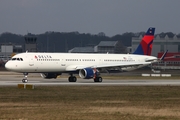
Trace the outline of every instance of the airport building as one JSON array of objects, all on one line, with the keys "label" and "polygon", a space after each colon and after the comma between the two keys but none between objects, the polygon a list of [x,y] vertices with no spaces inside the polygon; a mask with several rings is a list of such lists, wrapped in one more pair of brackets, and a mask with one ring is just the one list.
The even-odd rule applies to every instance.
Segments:
[{"label": "airport building", "polygon": [[[167,49],[168,51],[168,52],[166,56],[164,61],[162,62],[157,63],[152,65],[153,68],[156,69],[180,69],[180,37],[179,39],[176,35],[172,38],[169,38],[166,34],[166,36],[162,38],[158,35],[156,35],[154,40],[153,43],[152,56],[156,56],[156,57],[160,58]],[[142,38],[142,36],[138,37],[133,37],[132,40],[132,53],[133,53],[139,44]]]},{"label": "airport building", "polygon": [[94,53],[95,52],[94,47],[75,47],[67,52],[71,53]]},{"label": "airport building", "polygon": [[[169,38],[167,35],[163,38],[162,38],[158,35],[154,38],[153,45],[152,54],[153,56],[157,56],[159,52],[165,52],[167,50],[170,52],[180,52],[180,38],[177,38],[177,36],[172,37],[174,38]],[[132,40],[132,51],[133,53],[139,44],[142,38],[142,36],[138,37],[133,37]]]},{"label": "airport building", "polygon": [[25,51],[32,52],[37,52],[37,37],[36,36],[31,34],[32,33],[29,33],[24,37],[25,41]]},{"label": "airport building", "polygon": [[119,41],[101,41],[97,46],[97,53],[115,53],[115,48],[118,42]]},{"label": "airport building", "polygon": [[25,41],[25,47],[24,45],[20,45],[19,43],[19,45],[8,43],[4,43],[0,45],[0,60],[1,62],[5,62],[11,58],[12,56],[18,53],[21,53],[26,51],[33,52],[37,52],[37,37],[29,33],[24,37]]},{"label": "airport building", "polygon": [[[169,52],[171,53],[167,53],[165,59],[161,62],[153,64],[153,68],[156,69],[165,69],[163,70],[168,69],[180,69],[180,52]],[[163,52],[159,52],[158,54],[158,58],[160,58],[163,54]]]},{"label": "airport building", "polygon": [[21,45],[5,44],[1,44],[0,49],[0,68],[4,68],[5,63],[10,59],[11,59],[11,57],[15,55],[17,53],[19,53],[23,51],[23,46]]},{"label": "airport building", "polygon": [[99,44],[93,47],[92,46],[90,47],[76,47],[68,51],[68,52],[73,53],[112,53],[116,52],[114,51],[116,46],[118,42],[119,41],[101,41]]}]

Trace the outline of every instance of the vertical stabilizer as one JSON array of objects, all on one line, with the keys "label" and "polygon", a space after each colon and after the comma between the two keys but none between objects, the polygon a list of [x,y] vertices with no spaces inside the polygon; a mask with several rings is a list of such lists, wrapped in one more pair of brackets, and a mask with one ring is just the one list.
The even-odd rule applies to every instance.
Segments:
[{"label": "vertical stabilizer", "polygon": [[152,49],[152,47],[153,43],[152,45],[154,38],[155,28],[151,27],[147,30],[147,31],[143,38],[142,39],[139,45],[133,54],[146,55],[151,55]]}]

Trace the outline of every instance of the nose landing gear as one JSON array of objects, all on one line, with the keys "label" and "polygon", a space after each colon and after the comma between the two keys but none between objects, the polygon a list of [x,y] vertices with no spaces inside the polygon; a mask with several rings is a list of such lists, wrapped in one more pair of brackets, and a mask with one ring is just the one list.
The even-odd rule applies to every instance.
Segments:
[{"label": "nose landing gear", "polygon": [[27,75],[28,77],[28,73],[23,73],[24,77],[22,80],[23,83],[27,83],[28,82]]}]

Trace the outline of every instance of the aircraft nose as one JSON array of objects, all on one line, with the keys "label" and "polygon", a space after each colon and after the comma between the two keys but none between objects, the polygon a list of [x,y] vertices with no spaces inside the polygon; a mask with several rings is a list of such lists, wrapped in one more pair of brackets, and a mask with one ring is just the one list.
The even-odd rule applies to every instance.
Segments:
[{"label": "aircraft nose", "polygon": [[5,65],[5,67],[7,70],[11,70],[11,66],[9,62],[8,61]]}]

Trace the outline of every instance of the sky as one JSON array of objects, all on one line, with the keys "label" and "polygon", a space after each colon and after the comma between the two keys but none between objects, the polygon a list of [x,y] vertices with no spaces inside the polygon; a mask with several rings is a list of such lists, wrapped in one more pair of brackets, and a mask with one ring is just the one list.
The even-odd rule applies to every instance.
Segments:
[{"label": "sky", "polygon": [[118,34],[122,34],[126,32],[139,32],[146,31],[150,27],[156,27],[156,33],[167,32],[172,32],[176,34],[180,33],[180,0],[0,0],[0,34],[7,32],[24,35],[28,33],[37,34],[44,33],[48,31],[61,32],[73,32],[77,31],[80,33],[84,33],[97,34],[101,32],[104,32],[106,36],[113,36]]}]

